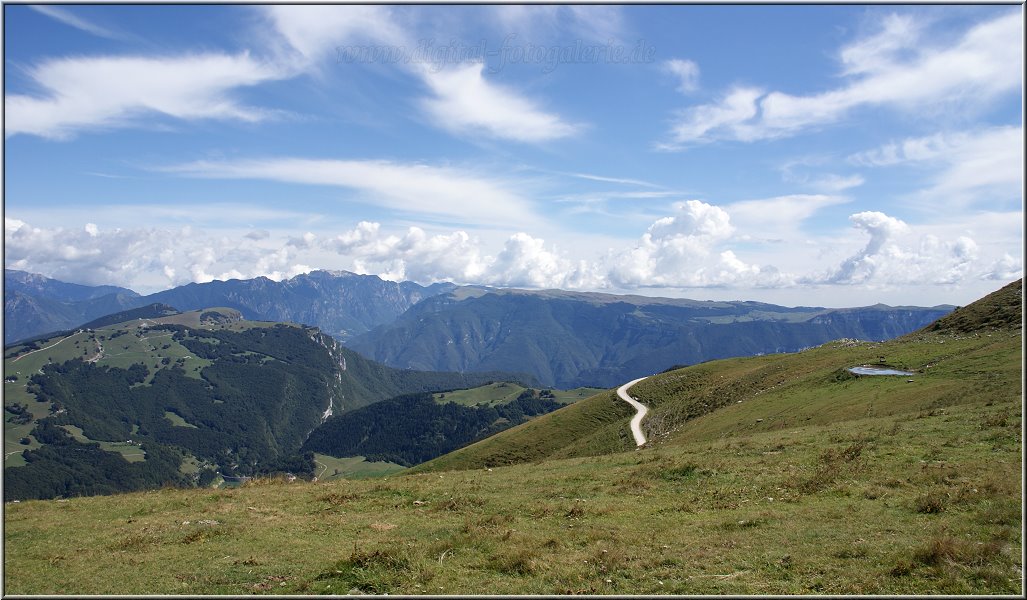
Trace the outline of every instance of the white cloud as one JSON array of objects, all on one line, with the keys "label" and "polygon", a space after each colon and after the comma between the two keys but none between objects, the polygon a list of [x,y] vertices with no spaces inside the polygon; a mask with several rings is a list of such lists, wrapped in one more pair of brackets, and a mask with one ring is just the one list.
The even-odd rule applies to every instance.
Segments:
[{"label": "white cloud", "polygon": [[240,104],[231,97],[232,90],[284,77],[283,71],[243,53],[238,55],[216,54],[201,54],[172,57],[119,57],[111,56],[53,59],[29,69],[29,76],[45,93],[38,96],[15,94],[5,96],[5,135],[27,134],[56,139],[66,139],[84,130],[146,125],[156,114],[184,120],[209,119],[260,121],[272,115],[269,111]]},{"label": "white cloud", "polygon": [[987,280],[1010,281],[1023,277],[1023,264],[1021,260],[1013,257],[1007,253],[990,264],[986,270],[980,277]]},{"label": "white cloud", "polygon": [[518,5],[508,4],[492,6],[491,14],[495,16],[495,23],[507,34],[514,35],[528,43],[543,44],[563,33],[569,36],[583,38],[592,42],[605,43],[623,38],[624,23],[623,12],[619,6],[577,5],[564,6],[544,5]]},{"label": "white cloud", "polygon": [[429,235],[420,227],[411,227],[402,235],[382,233],[380,223],[362,222],[353,230],[340,234],[328,242],[329,246],[337,252],[352,259],[354,267],[358,272],[376,274],[391,280],[411,280],[427,283],[438,281],[479,282],[484,270],[478,241],[462,231],[445,234]]},{"label": "white cloud", "polygon": [[823,157],[811,157],[787,162],[781,167],[782,179],[786,182],[800,185],[808,189],[823,193],[838,193],[853,188],[861,186],[865,181],[864,177],[858,174],[842,175],[835,173],[828,173],[808,174],[804,169],[821,165],[827,160]]},{"label": "white cloud", "polygon": [[645,181],[633,179],[613,177],[582,173],[562,173],[562,174],[582,179],[610,183],[615,183],[629,185],[634,185],[652,188],[658,188],[662,186]]},{"label": "white cloud", "polygon": [[286,243],[287,245],[295,247],[298,249],[308,249],[314,246],[314,245],[317,240],[317,235],[310,231],[303,233],[303,235],[295,237],[290,237]]},{"label": "white cloud", "polygon": [[731,90],[717,103],[696,106],[682,113],[681,117],[672,129],[672,142],[660,145],[660,149],[675,150],[691,143],[709,141],[712,132],[731,138],[746,141],[750,141],[761,137],[760,131],[752,122],[759,110],[758,101],[765,93],[762,89],[751,87],[736,87]]},{"label": "white cloud", "polygon": [[[380,6],[289,6],[264,6],[263,13],[277,34],[260,42],[272,50],[273,60],[261,61],[244,52],[236,55],[212,53],[165,57],[141,56],[106,56],[51,59],[27,70],[29,77],[43,94],[10,94],[5,97],[6,135],[27,134],[56,139],[68,139],[81,131],[147,125],[155,114],[183,120],[208,119],[260,121],[280,113],[272,110],[242,105],[231,94],[240,88],[321,71],[337,53],[355,45],[383,45],[410,52],[417,46],[413,35],[392,8]],[[427,65],[401,62],[399,66],[425,83],[432,93],[420,103],[432,121],[451,132],[533,143],[563,138],[575,134],[581,127],[541,108],[521,93],[485,79],[481,64],[463,64],[439,72]],[[46,14],[67,21],[71,14],[56,8]]]},{"label": "white cloud", "polygon": [[[496,248],[462,230],[427,232],[417,226],[391,233],[375,222],[361,222],[353,228],[333,235],[324,231],[256,239],[245,231],[213,232],[190,227],[117,229],[100,226],[39,228],[12,217],[5,217],[5,266],[79,283],[122,285],[145,293],[184,283],[264,276],[278,281],[317,268],[342,268],[395,280],[436,281],[518,287],[592,290],[660,288],[668,291],[725,288],[750,290],[750,298],[760,290],[816,290],[821,301],[832,293],[850,306],[856,301],[830,289],[852,289],[855,296],[867,290],[910,289],[929,285],[939,290],[980,289],[985,294],[990,281],[1006,281],[1022,276],[1022,262],[1010,255],[1007,238],[1018,239],[1021,213],[985,215],[960,226],[955,223],[913,226],[878,211],[851,215],[852,234],[799,242],[791,236],[772,253],[760,251],[764,264],[750,262],[740,248],[747,236],[744,229],[760,208],[768,215],[777,210],[799,220],[833,201],[830,197],[786,197],[719,207],[698,200],[678,203],[674,214],[654,220],[633,247],[614,246],[605,254],[572,256],[528,233],[517,232]],[[978,244],[975,230],[993,232],[996,220],[1007,224],[999,242],[986,237]],[[788,229],[783,216],[777,224],[767,221],[770,228]],[[819,250],[830,250],[821,259],[810,259]]]},{"label": "white cloud", "polygon": [[885,66],[897,59],[902,52],[909,52],[916,49],[923,27],[912,16],[891,14],[884,17],[880,24],[880,31],[868,37],[854,42],[841,50],[840,59],[844,67],[844,74],[849,75],[879,72]]},{"label": "white cloud", "polygon": [[257,230],[254,230],[248,233],[244,237],[252,240],[257,241],[268,239],[271,237],[271,233],[268,230],[261,229]]},{"label": "white cloud", "polygon": [[515,286],[535,288],[553,288],[576,289],[602,286],[602,276],[597,272],[596,268],[585,261],[572,261],[553,251],[548,250],[543,239],[535,238],[523,232],[511,236],[506,242],[503,249],[488,266],[489,282],[495,285]]},{"label": "white cloud", "polygon": [[130,36],[105,28],[80,17],[67,10],[53,5],[30,5],[29,8],[62,23],[90,34],[107,39],[118,40],[125,40],[130,39]]},{"label": "white cloud", "polygon": [[741,201],[729,204],[724,208],[739,231],[740,239],[757,241],[796,242],[800,237],[798,232],[802,223],[824,208],[849,202],[848,198],[833,195],[817,194],[808,195],[798,194],[761,199]]},{"label": "white cloud", "polygon": [[[857,283],[865,281],[871,277],[879,264],[878,256],[889,240],[898,234],[907,232],[908,226],[903,221],[890,217],[883,213],[874,211],[866,211],[849,216],[853,226],[869,234],[870,238],[865,247],[857,254],[845,260],[837,270],[828,277],[829,281],[836,283]],[[890,251],[895,247],[889,247]]]},{"label": "white cloud", "polygon": [[386,6],[364,5],[270,5],[261,8],[273,27],[284,39],[288,46],[298,53],[305,68],[317,68],[319,64],[330,63],[329,58],[336,57],[340,49],[358,44],[407,46],[408,42],[406,33],[395,22],[396,18],[392,9]]},{"label": "white cloud", "polygon": [[1003,278],[998,276],[1009,276],[1018,266],[1012,261],[983,261],[981,249],[975,240],[963,234],[947,240],[930,233],[918,233],[917,229],[900,220],[880,212],[867,211],[849,216],[853,227],[870,236],[866,244],[858,253],[847,258],[837,267],[826,272],[803,278],[802,283],[824,283],[840,285],[858,285],[879,288],[891,286],[956,285],[974,279]]},{"label": "white cloud", "polygon": [[718,248],[736,232],[728,213],[719,207],[695,200],[676,204],[677,215],[659,219],[652,224],[634,248],[611,256],[609,260],[609,281],[615,286],[624,288],[643,287],[695,287],[728,286],[742,284],[759,286],[781,284],[783,280],[775,268],[748,264],[739,259],[732,250]]},{"label": "white cloud", "polygon": [[678,81],[678,85],[677,89],[684,94],[688,94],[698,89],[699,69],[698,65],[693,61],[685,59],[670,59],[663,63],[664,70],[672,74]]},{"label": "white cloud", "polygon": [[882,167],[911,164],[924,164],[935,168],[929,187],[915,194],[922,201],[936,203],[976,204],[998,200],[1017,202],[1022,200],[1024,149],[1023,129],[1018,126],[1003,126],[972,131],[938,134],[889,143],[879,148],[850,156],[849,162],[863,166]]},{"label": "white cloud", "polygon": [[557,115],[543,110],[532,101],[512,90],[490,82],[483,76],[484,64],[475,63],[434,72],[426,70],[422,76],[434,95],[421,101],[422,107],[438,126],[457,134],[482,133],[490,137],[533,143],[542,142],[572,136],[580,130],[580,126],[569,123]]},{"label": "white cloud", "polygon": [[354,229],[338,235],[328,242],[329,247],[352,260],[357,272],[376,274],[390,280],[411,280],[423,283],[442,281],[536,288],[578,288],[599,286],[600,280],[593,268],[584,261],[574,262],[547,248],[544,241],[522,232],[510,236],[498,254],[493,256],[486,253],[479,239],[473,238],[463,231],[431,235],[418,227],[411,227],[401,235],[384,233],[379,223],[361,222]]},{"label": "white cloud", "polygon": [[737,88],[717,103],[696,106],[685,111],[672,129],[669,149],[721,139],[750,141],[795,135],[804,129],[831,124],[841,119],[852,109],[862,106],[879,106],[920,113],[942,106],[980,106],[1001,94],[1018,91],[1022,85],[1022,19],[1018,10],[1001,17],[972,26],[956,44],[932,47],[919,36],[916,29],[907,19],[892,17],[884,20],[881,34],[855,42],[841,51],[844,73],[849,80],[847,85],[812,95],[797,95],[776,91],[765,94],[751,88]]},{"label": "white cloud", "polygon": [[851,175],[825,174],[818,177],[811,178],[805,182],[807,186],[821,191],[830,192],[841,192],[853,188],[861,186],[866,180],[860,175]]},{"label": "white cloud", "polygon": [[315,185],[335,186],[354,190],[363,195],[357,200],[429,218],[449,220],[474,225],[486,223],[502,224],[507,226],[536,225],[538,220],[530,203],[502,182],[452,168],[419,164],[369,160],[362,161],[273,158],[272,159],[223,162],[202,161],[169,167],[162,170],[194,177],[266,180]]},{"label": "white cloud", "polygon": [[[571,136],[581,128],[557,115],[546,111],[517,91],[490,81],[483,76],[484,65],[480,63],[459,64],[441,68],[437,65],[401,60],[396,65],[420,79],[433,94],[420,100],[420,105],[433,124],[458,135],[483,135],[487,137],[523,142],[538,143]],[[389,8],[378,6],[288,6],[266,7],[265,13],[286,43],[302,56],[308,67],[324,61],[326,55],[355,44],[389,46],[404,54],[413,53],[418,44],[410,27],[401,25],[399,16]]]},{"label": "white cloud", "polygon": [[205,282],[217,279],[267,277],[277,280],[311,270],[296,262],[293,251],[270,240],[255,240],[248,236],[212,235],[186,227],[178,229],[159,228],[103,229],[93,224],[74,229],[34,227],[19,219],[5,218],[5,267],[40,273],[65,281],[89,284],[114,284],[136,289],[155,289],[192,282]]}]

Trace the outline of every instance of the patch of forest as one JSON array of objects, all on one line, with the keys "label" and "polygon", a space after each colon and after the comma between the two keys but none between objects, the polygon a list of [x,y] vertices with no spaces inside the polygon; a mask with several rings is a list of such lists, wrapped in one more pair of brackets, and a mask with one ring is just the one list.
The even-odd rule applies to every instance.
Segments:
[{"label": "patch of forest", "polygon": [[409,466],[421,463],[528,420],[532,417],[550,412],[564,406],[548,397],[542,397],[537,390],[527,389],[515,400],[503,405],[470,407],[452,403],[437,403],[430,393],[404,395],[330,418],[310,435],[302,449],[339,457],[364,455],[368,461],[387,461]]}]

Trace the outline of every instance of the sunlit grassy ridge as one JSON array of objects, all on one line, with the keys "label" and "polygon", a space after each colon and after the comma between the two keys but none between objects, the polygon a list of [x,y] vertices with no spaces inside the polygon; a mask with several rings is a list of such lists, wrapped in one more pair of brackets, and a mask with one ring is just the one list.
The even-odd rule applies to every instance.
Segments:
[{"label": "sunlit grassy ridge", "polygon": [[[174,362],[181,360],[186,376],[199,378],[199,372],[212,362],[195,356],[187,349],[172,338],[172,334],[164,331],[148,331],[145,326],[132,328],[122,324],[112,324],[100,328],[78,330],[38,341],[39,350],[27,351],[25,345],[13,346],[5,351],[4,376],[16,380],[4,383],[4,405],[21,404],[27,406],[34,419],[46,417],[50,412],[50,402],[41,402],[26,389],[32,375],[40,372],[43,366],[52,363],[59,364],[69,360],[80,359],[94,362],[99,366],[126,368],[138,362],[146,364],[151,370],[146,382],[151,382],[156,372]],[[23,465],[22,450],[39,448],[39,443],[30,436],[28,444],[21,444],[20,440],[28,436],[36,423],[15,424],[5,417],[4,427],[5,467]],[[178,323],[199,327],[201,310],[146,321],[149,323]],[[139,452],[137,447],[101,442],[103,449],[135,454]],[[231,309],[213,309],[205,312],[220,313]],[[260,326],[248,321],[246,326]],[[142,320],[135,325],[146,325]],[[241,325],[218,325],[232,327]]]},{"label": "sunlit grassy ridge", "polygon": [[[436,471],[373,480],[314,483],[263,482],[233,490],[176,490],[6,505],[5,588],[6,593],[373,593],[834,594],[1022,594],[1022,334],[1018,325],[1001,328],[920,333],[880,345],[840,341],[796,354],[718,361],[654,376],[632,392],[653,408],[645,426],[651,441],[644,449],[632,450],[626,424],[632,409],[606,391],[430,463]],[[917,372],[913,377],[854,377],[844,369],[862,363],[878,364],[883,363]]]},{"label": "sunlit grassy ridge", "polygon": [[[942,320],[942,327],[933,327],[884,343],[841,340],[799,353],[720,360],[659,374],[636,385],[631,392],[651,409],[642,426],[651,446],[729,435],[778,430],[797,425],[827,423],[875,415],[888,415],[959,403],[976,402],[982,397],[1006,400],[1020,397],[1021,351],[1020,319],[1022,287],[1018,281]],[[418,470],[476,468],[561,457],[596,455],[635,447],[623,421],[633,410],[609,391],[419,466]],[[916,372],[911,383],[900,377],[856,377],[846,368],[864,364],[884,364]]]}]

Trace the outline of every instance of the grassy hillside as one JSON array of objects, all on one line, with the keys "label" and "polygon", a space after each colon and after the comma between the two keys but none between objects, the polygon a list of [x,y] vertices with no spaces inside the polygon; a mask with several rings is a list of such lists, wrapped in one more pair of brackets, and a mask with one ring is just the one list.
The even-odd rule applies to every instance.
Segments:
[{"label": "grassy hillside", "polygon": [[927,331],[948,331],[958,333],[978,332],[994,329],[1014,329],[1022,327],[1023,280],[1020,279],[1005,286],[1001,289],[968,306],[959,308],[952,313],[936,321],[926,328]]},{"label": "grassy hillside", "polygon": [[[760,431],[778,430],[799,424],[818,424],[870,415],[888,415],[950,404],[973,402],[983,393],[1004,400],[1019,396],[1022,282],[1015,282],[913,334],[883,343],[842,340],[797,353],[721,360],[663,373],[637,384],[631,391],[651,409],[642,426],[650,445]],[[634,448],[633,440],[620,423],[633,412],[611,390],[417,467],[418,471],[475,468],[562,457],[593,455]],[[862,364],[883,364],[917,372],[912,379],[889,377],[856,377],[845,369]]]},{"label": "grassy hillside", "polygon": [[[632,391],[653,409],[644,424],[651,442],[633,450],[626,425],[631,409],[606,391],[426,465],[436,470],[366,481],[348,480],[312,483],[265,481],[231,490],[173,490],[61,501],[32,501],[5,505],[5,584],[7,593],[245,593],[536,594],[1022,594],[1022,331],[1011,324],[1000,329],[922,332],[882,344],[840,341],[795,354],[717,361],[654,376]],[[912,377],[857,377],[845,369],[859,364],[885,364],[916,372]]]},{"label": "grassy hillside", "polygon": [[[440,403],[451,402],[471,407],[481,405],[496,406],[508,403],[514,400],[528,388],[512,382],[497,382],[483,386],[467,389],[434,394],[435,400]],[[569,390],[550,390],[555,401],[564,404],[569,404],[591,396],[604,390],[594,388],[577,388]]]},{"label": "grassy hillside", "polygon": [[400,594],[549,593],[658,594],[890,594],[1021,593],[1020,406],[1017,400],[986,401],[885,416],[869,416],[823,425],[810,424],[701,441],[681,441],[660,448],[507,467],[414,475],[367,481],[251,485],[229,490],[176,490],[54,501],[29,501],[5,506],[5,581],[7,593],[381,593]]}]

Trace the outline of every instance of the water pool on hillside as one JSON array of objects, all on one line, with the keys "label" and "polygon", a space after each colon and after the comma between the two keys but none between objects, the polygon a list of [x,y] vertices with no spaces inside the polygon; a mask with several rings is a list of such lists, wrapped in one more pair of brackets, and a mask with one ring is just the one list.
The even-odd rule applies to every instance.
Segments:
[{"label": "water pool on hillside", "polygon": [[910,376],[915,374],[911,372],[899,370],[887,367],[864,366],[850,367],[848,371],[857,375],[882,375],[905,376]]}]

